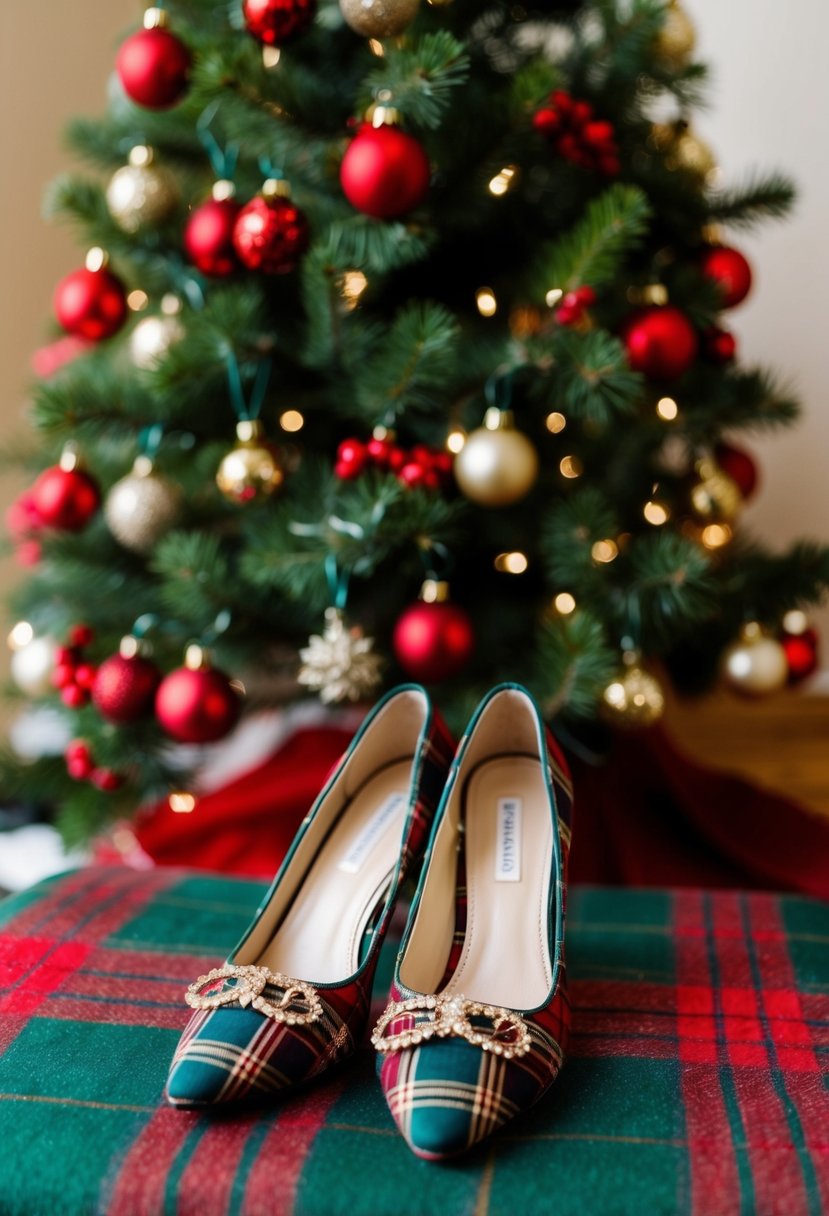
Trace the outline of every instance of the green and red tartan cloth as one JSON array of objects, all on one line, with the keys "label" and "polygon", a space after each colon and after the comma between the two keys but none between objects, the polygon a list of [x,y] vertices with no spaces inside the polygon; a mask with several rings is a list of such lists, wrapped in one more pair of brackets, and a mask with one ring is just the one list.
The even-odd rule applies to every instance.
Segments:
[{"label": "green and red tartan cloth", "polygon": [[[571,1057],[547,1100],[460,1163],[436,1165],[416,1160],[392,1126],[367,1049],[332,1079],[277,1105],[228,1116],[176,1111],[161,1100],[169,1061],[189,1011],[181,998],[186,984],[222,959],[244,930],[264,890],[263,884],[183,871],[94,867],[54,879],[0,904],[0,1210],[4,1216],[160,1216],[278,1216],[285,1212],[317,1216],[513,1216],[518,1212],[584,1216],[733,1216],[792,1216],[829,1211],[829,906],[810,899],[763,894],[574,888],[566,941],[574,1011]],[[392,963],[388,954],[375,996],[382,1007]]]}]

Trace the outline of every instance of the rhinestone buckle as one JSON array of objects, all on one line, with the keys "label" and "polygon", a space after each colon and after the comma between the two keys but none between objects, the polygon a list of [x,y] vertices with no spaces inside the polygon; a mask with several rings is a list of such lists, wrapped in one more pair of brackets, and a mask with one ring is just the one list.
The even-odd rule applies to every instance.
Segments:
[{"label": "rhinestone buckle", "polygon": [[[316,1022],[322,1017],[323,1009],[318,994],[312,985],[272,971],[266,967],[250,965],[238,966],[228,964],[200,977],[185,992],[185,1002],[196,1010],[211,1010],[236,1003],[245,1008],[249,1006],[275,1021],[292,1025],[305,1025]],[[281,990],[283,994],[277,1003],[270,1002],[263,994],[268,985]],[[204,989],[214,987],[220,981],[224,981],[218,991],[205,993]],[[226,984],[227,979],[236,982],[230,985]]]},{"label": "rhinestone buckle", "polygon": [[[461,1037],[471,1044],[506,1059],[523,1056],[530,1050],[531,1042],[529,1027],[517,1013],[504,1007],[498,1007],[470,1000],[460,995],[429,995],[390,1003],[377,1023],[372,1035],[372,1044],[379,1053],[391,1053],[425,1042],[432,1038]],[[415,1021],[414,1027],[396,1034],[386,1035],[387,1028],[394,1019],[405,1013],[427,1013],[428,1020]],[[481,1018],[491,1023],[491,1027],[473,1025],[470,1018]]]}]

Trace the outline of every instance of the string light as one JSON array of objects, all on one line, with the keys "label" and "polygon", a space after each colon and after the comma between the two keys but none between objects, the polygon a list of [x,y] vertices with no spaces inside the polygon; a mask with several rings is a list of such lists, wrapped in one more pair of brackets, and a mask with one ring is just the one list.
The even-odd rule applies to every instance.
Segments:
[{"label": "string light", "polygon": [[727,524],[710,524],[703,529],[701,535],[701,541],[706,548],[713,550],[719,549],[728,544],[732,537],[732,530]]},{"label": "string light", "polygon": [[679,411],[678,405],[675,400],[669,397],[663,397],[658,402],[656,408],[657,415],[664,421],[673,421],[677,418]]},{"label": "string light", "polygon": [[262,60],[264,67],[268,70],[272,70],[278,66],[281,56],[281,50],[277,47],[264,45],[262,49]]},{"label": "string light", "polygon": [[576,610],[576,601],[572,594],[565,592],[557,594],[554,600],[554,606],[557,612],[561,615],[570,615]]},{"label": "string light", "polygon": [[545,296],[545,302],[549,308],[553,308],[560,302],[563,297],[564,293],[563,289],[559,288],[553,288],[548,290]]},{"label": "string light", "polygon": [[566,478],[571,479],[575,479],[582,475],[583,471],[583,464],[577,457],[569,455],[562,458],[559,465],[560,472]]},{"label": "string light", "polygon": [[482,287],[477,290],[475,298],[478,309],[480,314],[485,317],[490,317],[494,316],[497,310],[497,300],[493,290],[488,287]]},{"label": "string light", "polygon": [[139,289],[134,289],[127,294],[127,304],[130,310],[137,312],[146,308],[148,304],[149,300],[147,293]]},{"label": "string light", "polygon": [[494,565],[496,570],[502,573],[506,573],[517,575],[524,573],[527,569],[529,564],[527,557],[523,552],[517,551],[500,553],[494,560]]},{"label": "string light", "polygon": [[614,540],[610,539],[604,539],[594,543],[591,550],[591,555],[594,561],[598,563],[604,564],[612,562],[618,555],[619,551],[618,546]]},{"label": "string light", "polygon": [[379,58],[383,58],[385,55],[385,50],[381,41],[374,38],[368,39],[368,46],[371,53]]},{"label": "string light", "polygon": [[546,427],[551,433],[556,434],[564,430],[567,424],[565,416],[559,412],[551,412],[546,418],[545,423]]},{"label": "string light", "polygon": [[280,425],[284,431],[293,433],[301,430],[304,425],[304,416],[297,410],[291,409],[282,413],[279,420]]},{"label": "string light", "polygon": [[7,640],[9,648],[14,651],[20,650],[29,644],[34,639],[34,630],[31,624],[26,621],[20,621],[11,629]]},{"label": "string light", "polygon": [[178,814],[185,813],[190,813],[195,809],[197,800],[193,794],[187,791],[174,791],[169,794],[168,801],[170,808],[173,812]]},{"label": "string light", "polygon": [[457,428],[449,433],[446,440],[446,445],[447,450],[454,454],[458,454],[464,447],[466,440],[466,434],[464,430]]},{"label": "string light", "polygon": [[368,279],[362,271],[352,270],[344,273],[341,279],[341,295],[351,310],[356,308],[362,295],[368,286]]},{"label": "string light", "polygon": [[654,526],[661,526],[668,522],[670,515],[668,508],[663,504],[653,500],[649,500],[643,507],[643,515],[646,521]]},{"label": "string light", "polygon": [[488,184],[488,188],[490,193],[495,196],[502,196],[506,194],[514,182],[517,172],[516,166],[510,165],[501,169],[498,174],[491,179]]},{"label": "string light", "polygon": [[805,632],[809,626],[809,620],[805,612],[798,609],[794,609],[785,613],[782,619],[782,628],[786,633],[794,635],[799,635]]}]

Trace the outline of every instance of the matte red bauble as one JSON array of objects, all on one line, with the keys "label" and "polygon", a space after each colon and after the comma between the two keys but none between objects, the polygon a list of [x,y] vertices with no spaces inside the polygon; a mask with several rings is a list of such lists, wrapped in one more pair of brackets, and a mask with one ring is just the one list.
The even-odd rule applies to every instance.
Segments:
[{"label": "matte red bauble", "polygon": [[704,332],[704,354],[711,362],[721,365],[727,365],[735,360],[737,352],[737,343],[734,334],[719,327],[712,327]]},{"label": "matte red bauble", "polygon": [[161,681],[161,673],[155,664],[138,652],[135,638],[124,638],[120,652],[105,660],[98,669],[92,688],[92,701],[102,716],[111,721],[119,723],[131,722],[151,712],[156,692]]},{"label": "matte red bauble", "polygon": [[701,258],[700,267],[704,276],[716,282],[721,292],[723,308],[731,308],[741,303],[749,294],[752,283],[752,271],[748,260],[736,249],[726,246],[714,246],[705,250]]},{"label": "matte red bauble", "polygon": [[[414,679],[427,683],[433,683],[450,678],[462,670],[474,652],[475,640],[471,620],[464,609],[445,598],[426,600],[421,598],[402,613],[395,626],[392,639],[395,655],[402,668]],[[420,595],[446,596],[448,592],[445,584],[427,581]]]},{"label": "matte red bauble", "polygon": [[650,379],[669,380],[682,376],[693,364],[698,348],[698,340],[691,322],[679,309],[671,306],[652,306],[639,311],[625,325],[622,335],[631,368],[642,373]]},{"label": "matte red bauble", "polygon": [[243,11],[247,30],[253,36],[266,45],[280,47],[306,30],[313,22],[317,7],[316,0],[244,0]]},{"label": "matte red bauble", "polygon": [[788,681],[789,685],[796,685],[806,679],[817,670],[819,663],[819,640],[816,631],[811,627],[798,634],[782,634],[779,640],[786,656],[789,670]]},{"label": "matte red bauble", "polygon": [[225,737],[237,722],[241,708],[240,697],[224,673],[212,667],[194,665],[204,660],[198,657],[192,660],[188,651],[187,665],[172,672],[163,679],[156,693],[155,711],[158,722],[167,735],[181,743],[207,743]]},{"label": "matte red bauble", "polygon": [[80,531],[87,525],[99,508],[101,500],[99,488],[95,480],[81,469],[54,466],[42,471],[31,489],[31,501],[43,526],[64,531]]},{"label": "matte red bauble", "polygon": [[255,197],[240,210],[234,227],[233,242],[238,257],[247,268],[267,274],[281,274],[290,272],[295,268],[309,244],[309,230],[306,216],[289,198],[273,193],[264,193]]},{"label": "matte red bauble", "polygon": [[736,483],[744,500],[748,500],[756,492],[759,476],[757,464],[751,455],[742,449],[722,442],[715,447],[715,457],[717,465]]},{"label": "matte red bauble", "polygon": [[85,267],[68,274],[57,285],[54,295],[54,307],[57,320],[67,333],[92,341],[96,341],[109,337],[119,330],[124,322],[127,312],[126,295],[123,283],[118,277],[104,267],[93,271]]},{"label": "matte red bauble", "polygon": [[425,197],[429,187],[430,167],[425,151],[417,139],[394,125],[386,124],[376,127],[364,122],[347,149],[340,168],[340,181],[347,199],[358,210],[375,218],[388,219],[403,215],[415,208]]},{"label": "matte red bauble", "polygon": [[189,260],[205,275],[224,278],[240,268],[233,242],[233,230],[241,208],[238,202],[232,197],[213,197],[196,208],[189,217],[184,232],[184,247]]},{"label": "matte red bauble", "polygon": [[154,27],[138,31],[123,42],[116,58],[116,69],[127,96],[138,105],[151,109],[167,109],[178,101],[186,89],[191,61],[189,51],[179,38],[165,28]]}]

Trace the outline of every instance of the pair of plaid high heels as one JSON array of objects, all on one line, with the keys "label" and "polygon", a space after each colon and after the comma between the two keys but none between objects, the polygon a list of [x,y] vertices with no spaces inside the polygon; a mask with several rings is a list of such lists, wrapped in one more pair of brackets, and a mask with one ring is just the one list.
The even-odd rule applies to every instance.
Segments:
[{"label": "pair of plaid high heels", "polygon": [[484,697],[457,748],[423,688],[407,684],[392,691],[371,711],[304,821],[252,924],[225,964],[192,984],[185,997],[194,1010],[173,1058],[167,1086],[168,1101],[177,1106],[206,1106],[277,1095],[318,1077],[356,1051],[365,1037],[376,962],[405,878],[423,862],[397,960],[389,1002],[370,1038],[380,1058],[380,1083],[397,1126],[415,1154],[434,1161],[463,1152],[537,1101],[557,1077],[567,1045],[569,1017],[564,950],[564,912],[572,795],[566,764],[531,695],[519,685],[503,684]]}]

